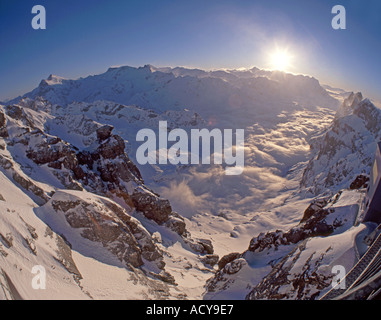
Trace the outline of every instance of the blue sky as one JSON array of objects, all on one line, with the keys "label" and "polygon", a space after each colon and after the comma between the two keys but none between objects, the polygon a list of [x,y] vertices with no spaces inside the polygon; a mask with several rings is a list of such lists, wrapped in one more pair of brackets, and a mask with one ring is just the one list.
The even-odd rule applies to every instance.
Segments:
[{"label": "blue sky", "polygon": [[[371,98],[381,100],[381,0],[260,0],[141,0],[137,1],[125,0],[102,1],[98,0],[0,0],[0,100],[11,98],[31,90],[51,73],[72,79],[106,71],[108,67],[121,65],[140,66],[147,64],[159,66],[183,66],[209,69],[251,67],[270,68],[269,55],[277,48],[286,48],[293,56],[290,72],[312,75],[324,83],[350,90],[360,91]],[[347,13],[347,30],[333,30],[331,26],[332,15],[331,10],[335,4],[344,5]],[[47,30],[35,30],[31,27],[32,7],[38,4],[45,6],[47,15]]]}]

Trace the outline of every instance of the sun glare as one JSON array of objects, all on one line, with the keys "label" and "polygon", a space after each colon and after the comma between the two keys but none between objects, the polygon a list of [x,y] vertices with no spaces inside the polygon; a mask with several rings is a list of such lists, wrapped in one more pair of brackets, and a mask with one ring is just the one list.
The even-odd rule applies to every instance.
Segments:
[{"label": "sun glare", "polygon": [[292,57],[288,51],[286,50],[280,50],[278,49],[270,55],[270,62],[271,68],[276,70],[283,71],[287,71],[290,66],[291,66],[291,61]]}]

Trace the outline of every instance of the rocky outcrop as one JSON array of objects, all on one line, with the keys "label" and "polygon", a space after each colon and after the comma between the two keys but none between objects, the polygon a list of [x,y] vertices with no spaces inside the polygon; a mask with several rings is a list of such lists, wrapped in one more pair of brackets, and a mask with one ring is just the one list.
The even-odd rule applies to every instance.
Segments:
[{"label": "rocky outcrop", "polygon": [[302,218],[300,222],[304,222],[311,218],[314,215],[325,207],[328,203],[328,199],[326,198],[319,198],[321,199],[317,199],[313,200],[306,210],[305,210]]},{"label": "rocky outcrop", "polygon": [[14,139],[13,144],[22,143],[27,146],[26,156],[38,165],[46,165],[54,170],[53,173],[66,188],[73,190],[81,190],[85,189],[96,194],[117,197],[123,200],[126,206],[140,211],[148,218],[160,224],[164,224],[180,235],[186,234],[185,223],[181,216],[173,212],[168,200],[162,198],[157,194],[145,187],[140,172],[124,151],[125,147],[124,141],[120,136],[112,134],[113,127],[108,125],[97,128],[97,142],[91,151],[81,151],[58,137],[52,136],[38,130],[28,131],[20,137]]},{"label": "rocky outcrop", "polygon": [[182,236],[186,236],[187,234],[186,225],[184,221],[184,218],[180,216],[177,212],[174,212],[172,211],[168,218],[168,219],[165,223],[165,224],[168,228],[172,230],[178,234]]},{"label": "rocky outcrop", "polygon": [[[143,259],[153,262],[161,269],[164,267],[162,253],[154,243],[151,236],[136,219],[132,218],[122,207],[106,199],[96,198],[92,201],[86,201],[72,194],[66,194],[62,192],[57,192],[48,203],[47,208],[51,207],[57,214],[62,214],[70,226],[74,229],[78,230],[83,238],[99,243],[128,267],[129,263],[134,267],[141,267],[144,263]],[[66,237],[70,243],[71,234],[65,234]],[[63,230],[55,230],[59,234]]]},{"label": "rocky outcrop", "polygon": [[236,252],[232,252],[234,253],[230,253],[222,257],[218,262],[218,267],[220,270],[224,268],[226,265],[227,264],[231,262],[236,259],[240,258],[242,255],[243,254]]},{"label": "rocky outcrop", "polygon": [[193,239],[189,237],[185,237],[184,240],[185,243],[189,245],[189,246],[192,250],[201,254],[212,254],[214,253],[214,249],[211,241],[206,239]]},{"label": "rocky outcrop", "polygon": [[37,203],[41,205],[46,203],[49,199],[49,195],[32,180],[23,174],[16,170],[14,166],[14,162],[9,158],[1,154],[0,155],[0,166],[7,174],[9,178],[13,179],[15,183],[16,183],[22,188],[26,191],[31,193],[34,199]]},{"label": "rocky outcrop", "polygon": [[216,265],[219,260],[219,256],[215,254],[208,254],[206,255],[200,259],[203,263],[212,267],[215,265]]},{"label": "rocky outcrop", "polygon": [[259,234],[258,236],[251,239],[248,250],[254,252],[260,252],[266,249],[274,248],[275,249],[282,245],[288,245],[297,243],[308,238],[319,236],[329,236],[337,227],[341,226],[341,222],[337,221],[332,224],[327,222],[326,219],[329,215],[335,212],[335,209],[326,207],[329,202],[333,203],[339,199],[341,193],[339,193],[330,199],[317,199],[311,203],[305,211],[300,223],[296,226],[285,232],[280,230]]},{"label": "rocky outcrop", "polygon": [[10,105],[6,107],[8,116],[16,120],[22,120],[20,119],[24,118],[24,114],[22,108],[20,106],[16,105]]},{"label": "rocky outcrop", "polygon": [[[137,167],[132,162],[124,151],[125,147],[124,141],[120,136],[111,134],[112,128],[111,126],[105,126],[97,129],[98,144],[93,151],[81,151],[77,152],[77,157],[79,161],[79,164],[87,167],[87,171],[91,171],[95,168],[104,182],[108,183],[109,187],[108,190],[123,189],[127,189],[122,187],[121,181],[126,183],[131,181],[138,184],[144,183]],[[91,181],[85,180],[85,184],[91,185]]]},{"label": "rocky outcrop", "polygon": [[26,156],[39,165],[47,164],[50,167],[56,169],[67,169],[73,171],[73,179],[82,179],[85,175],[83,171],[80,167],[73,147],[59,138],[58,137],[50,136],[38,131],[30,132],[29,140],[38,140],[38,143],[30,145],[26,152]]},{"label": "rocky outcrop", "polygon": [[207,281],[206,287],[208,292],[213,292],[222,291],[230,287],[228,286],[235,281],[233,275],[237,274],[240,270],[248,264],[246,260],[237,255],[234,259],[227,263],[215,273],[215,276]]},{"label": "rocky outcrop", "polygon": [[107,139],[111,136],[112,131],[114,128],[113,126],[109,125],[104,125],[96,130],[96,133],[98,141],[103,141]]},{"label": "rocky outcrop", "polygon": [[162,199],[156,194],[141,186],[135,189],[131,197],[134,206],[136,210],[140,211],[148,218],[155,221],[159,224],[161,224],[165,222],[169,219],[169,215],[172,213],[172,209],[168,200]]},{"label": "rocky outcrop", "polygon": [[13,180],[18,184],[25,190],[30,192],[41,200],[43,201],[38,204],[43,204],[49,200],[49,197],[43,189],[39,187],[31,180],[21,175],[16,171],[12,168],[11,171],[13,171],[12,176]]},{"label": "rocky outcrop", "polygon": [[[85,150],[81,150],[58,137],[47,133],[43,126],[35,124],[36,120],[28,107],[33,103],[29,100],[25,102],[26,106],[13,105],[6,108],[7,114],[0,113],[0,131],[3,126],[6,130],[6,116],[13,120],[12,125],[18,130],[7,141],[8,145],[13,146],[18,145],[25,150],[26,157],[33,161],[36,165],[47,168],[64,188],[72,190],[86,190],[93,193],[119,200],[127,210],[135,210],[143,213],[145,217],[167,227],[186,239],[197,253],[214,253],[209,243],[200,244],[189,237],[184,220],[178,213],[173,212],[169,201],[146,187],[139,170],[125,152],[125,141],[119,136],[113,133],[114,127],[110,125],[101,125],[89,119],[82,119],[86,128],[86,137],[96,136]],[[24,189],[29,190],[43,200],[38,204],[43,204],[50,200],[50,195],[16,172],[12,171],[16,182],[20,184]],[[10,169],[13,165],[13,161],[3,157],[4,161],[3,167]]]},{"label": "rocky outcrop", "polygon": [[356,177],[360,175],[369,176],[372,163],[377,144],[381,139],[381,112],[371,101],[362,97],[361,93],[352,93],[343,103],[337,112],[331,125],[325,130],[311,139],[311,149],[314,155],[309,162],[303,174],[300,185],[304,189],[316,195],[329,190],[336,192],[341,189],[347,189]]},{"label": "rocky outcrop", "polygon": [[362,175],[358,175],[355,180],[351,183],[349,188],[352,190],[356,189],[367,188],[368,186],[369,180],[369,176]]},{"label": "rocky outcrop", "polygon": [[[352,230],[358,213],[358,206],[356,201],[361,199],[361,193],[356,190],[343,190],[329,198],[317,198],[313,200],[304,212],[298,224],[288,230],[278,230],[262,233],[251,239],[249,247],[244,253],[234,252],[222,257],[218,263],[218,270],[212,278],[207,283],[207,297],[224,297],[237,292],[237,287],[241,286],[242,298],[251,299],[315,299],[330,285],[333,275],[331,269],[333,265],[343,263],[350,268],[350,261],[355,258],[352,248],[352,244],[343,245],[347,239],[346,230]],[[257,273],[261,274],[260,278],[249,276]]]},{"label": "rocky outcrop", "polygon": [[33,121],[24,110],[22,106],[16,105],[9,105],[5,108],[8,116],[9,117],[17,121],[20,121],[21,124],[25,126],[31,130],[33,130],[36,128],[33,122]]},{"label": "rocky outcrop", "polygon": [[[321,290],[331,285],[332,275],[328,276],[318,272],[324,258],[330,249],[329,248],[318,256],[315,251],[305,260],[301,257],[306,248],[306,240],[297,246],[288,254],[275,264],[270,273],[261,280],[249,293],[246,297],[247,300],[278,300],[282,299],[313,300],[318,296]],[[302,263],[301,272],[295,273],[293,269],[296,268],[298,263]]]},{"label": "rocky outcrop", "polygon": [[8,137],[8,132],[6,128],[6,118],[4,113],[0,108],[0,137],[4,138],[7,137]]}]

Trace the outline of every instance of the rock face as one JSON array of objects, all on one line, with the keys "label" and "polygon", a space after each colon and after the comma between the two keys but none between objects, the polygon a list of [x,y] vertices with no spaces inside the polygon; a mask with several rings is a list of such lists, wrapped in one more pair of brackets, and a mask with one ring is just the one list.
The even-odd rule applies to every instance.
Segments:
[{"label": "rock face", "polygon": [[[283,258],[274,266],[269,274],[257,285],[252,289],[246,297],[247,300],[269,300],[292,299],[305,300],[303,299],[314,300],[321,290],[331,285],[332,275],[328,276],[317,272],[325,256],[330,249],[328,248],[326,252],[321,253],[319,257],[314,257],[317,254],[313,253],[306,259],[301,257],[306,248],[306,242],[304,241]],[[301,267],[302,272],[294,274],[291,270],[297,266],[298,260],[304,261],[304,265]],[[287,286],[287,290],[282,289]],[[313,258],[316,260],[312,263]]]},{"label": "rock face", "polygon": [[222,291],[228,288],[230,283],[234,283],[234,275],[235,275],[248,264],[246,260],[237,255],[236,258],[227,263],[221,268],[217,271],[214,277],[208,280],[206,287],[209,292],[213,292]]},{"label": "rock face", "polygon": [[6,127],[6,118],[4,113],[1,109],[0,111],[0,137],[2,137],[4,138],[8,136],[8,133]]},{"label": "rock face", "polygon": [[143,187],[138,187],[134,192],[131,197],[134,207],[139,211],[143,212],[146,217],[153,220],[159,224],[161,224],[165,222],[169,219],[169,215],[172,213],[172,209],[168,200],[164,199],[160,199],[157,194],[155,194],[147,189]]},{"label": "rock face", "polygon": [[[7,108],[9,116],[16,120],[21,120],[28,125],[20,136],[12,138],[11,145],[21,144],[26,147],[26,156],[39,166],[46,166],[52,169],[53,174],[65,188],[73,190],[86,190],[101,195],[116,197],[122,200],[128,208],[133,208],[141,212],[148,218],[159,224],[164,224],[180,235],[186,234],[185,224],[181,216],[173,212],[170,203],[146,187],[138,169],[125,152],[125,142],[120,136],[112,134],[113,127],[109,125],[102,126],[96,129],[97,139],[89,150],[79,150],[74,146],[58,137],[50,135],[35,127],[32,120],[24,113],[22,108],[18,106],[11,106]],[[0,112],[0,125],[5,122],[5,117]],[[21,183],[27,187],[26,183]],[[45,197],[45,202],[49,199]]]},{"label": "rock face", "polygon": [[368,187],[369,177],[364,175],[358,175],[355,180],[350,184],[350,188],[351,190],[356,189],[366,188]]},{"label": "rock face", "polygon": [[313,201],[305,211],[303,217],[298,225],[292,228],[286,232],[279,230],[272,232],[262,233],[258,236],[251,239],[248,250],[254,252],[260,252],[266,249],[275,248],[279,247],[277,246],[294,244],[311,237],[322,236],[327,236],[333,232],[337,227],[341,226],[340,220],[332,224],[327,222],[325,218],[336,211],[334,208],[323,208],[330,202],[336,201],[340,197],[340,193],[332,199],[320,199]]},{"label": "rock face", "polygon": [[[61,175],[56,172],[56,176],[65,187],[74,190],[83,190],[81,184],[77,181],[85,177],[85,174],[80,166],[75,152],[73,147],[63,141],[59,138],[50,136],[39,131],[32,131],[24,136],[25,142],[29,147],[26,151],[26,156],[38,165],[46,165],[51,168],[64,171]],[[65,170],[69,170],[70,174]],[[38,141],[37,144],[33,142]]]},{"label": "rock face", "polygon": [[184,238],[185,243],[189,245],[189,246],[192,250],[201,254],[212,254],[214,253],[214,249],[212,244],[210,240],[204,239],[200,239]]},{"label": "rock face", "polygon": [[381,139],[381,111],[377,108],[367,99],[363,99],[361,93],[352,93],[343,103],[339,109],[332,124],[325,130],[311,140],[311,149],[315,155],[309,162],[303,174],[301,181],[301,187],[316,195],[329,189],[333,192],[348,188],[350,184],[357,176],[362,175],[369,176],[372,163],[377,144]]},{"label": "rock face", "polygon": [[[143,259],[153,262],[161,269],[165,266],[161,252],[154,243],[151,236],[136,219],[132,218],[122,207],[104,198],[92,197],[92,201],[86,201],[72,193],[58,192],[52,198],[46,207],[51,208],[58,214],[64,215],[65,219],[72,228],[78,230],[83,238],[87,239],[93,242],[99,243],[111,253],[128,266],[139,267],[143,265]],[[65,236],[70,243],[70,234]],[[63,230],[53,230],[55,231],[59,233]]]},{"label": "rock face", "polygon": [[218,260],[219,260],[219,256],[215,254],[209,254],[205,255],[201,260],[204,264],[212,266],[212,267],[217,264]]},{"label": "rock face", "polygon": [[[360,193],[356,190],[344,190],[329,198],[318,198],[312,201],[305,211],[299,223],[287,231],[279,230],[262,233],[251,239],[248,249],[242,253],[234,252],[222,257],[218,263],[218,270],[213,278],[209,280],[206,287],[208,292],[207,296],[223,298],[236,294],[240,291],[240,299],[314,299],[330,286],[333,275],[330,264],[341,264],[335,259],[347,253],[343,249],[340,237],[349,237],[344,235],[346,230],[353,230],[353,224],[358,211],[358,206],[348,205],[350,199],[360,199]],[[347,247],[351,248],[352,244],[348,242]],[[329,240],[332,235],[335,240]],[[335,248],[336,244],[340,249]],[[333,255],[334,250],[338,251]]]},{"label": "rock face", "polygon": [[[168,232],[172,238],[181,237],[199,261],[210,269],[218,260],[218,256],[214,255],[211,241],[200,239],[194,240],[186,228],[185,222],[181,215],[173,211],[170,202],[148,188],[145,184],[138,168],[127,155],[125,141],[118,135],[114,134],[114,126],[104,125],[83,116],[68,118],[74,123],[67,127],[65,116],[54,116],[54,112],[61,106],[53,106],[42,99],[38,101],[29,101],[25,106],[11,105],[7,107],[0,106],[0,167],[7,177],[32,198],[41,207],[36,209],[39,216],[51,229],[53,233],[61,236],[65,244],[81,254],[92,257],[101,262],[119,267],[124,266],[135,274],[137,269],[147,277],[157,282],[164,282],[165,290],[169,290],[167,285],[177,285],[173,275],[164,269],[165,265],[163,257],[166,248],[163,243],[155,243],[150,233],[132,214],[139,218],[141,214],[152,222],[148,222],[152,228]],[[61,264],[80,281],[82,277],[79,271],[73,269],[69,257],[63,257]],[[33,237],[24,239],[25,244],[33,255],[39,255],[38,248]],[[51,134],[50,126],[57,126],[56,135]],[[74,142],[82,141],[77,147]]]},{"label": "rock face", "polygon": [[100,141],[103,141],[107,139],[111,136],[111,133],[114,128],[113,126],[109,125],[104,125],[96,130],[97,139]]},{"label": "rock face", "polygon": [[240,253],[236,252],[223,256],[218,262],[218,267],[220,270],[224,268],[226,264],[230,263],[231,262],[236,259],[240,258],[242,255]]}]

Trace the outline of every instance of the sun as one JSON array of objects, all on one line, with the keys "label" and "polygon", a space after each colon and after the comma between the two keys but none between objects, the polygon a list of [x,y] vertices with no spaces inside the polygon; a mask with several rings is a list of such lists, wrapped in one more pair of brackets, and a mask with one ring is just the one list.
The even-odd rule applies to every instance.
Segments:
[{"label": "sun", "polygon": [[292,56],[286,49],[278,49],[271,54],[270,55],[270,61],[271,69],[273,69],[281,71],[286,71],[290,68],[291,64]]}]

